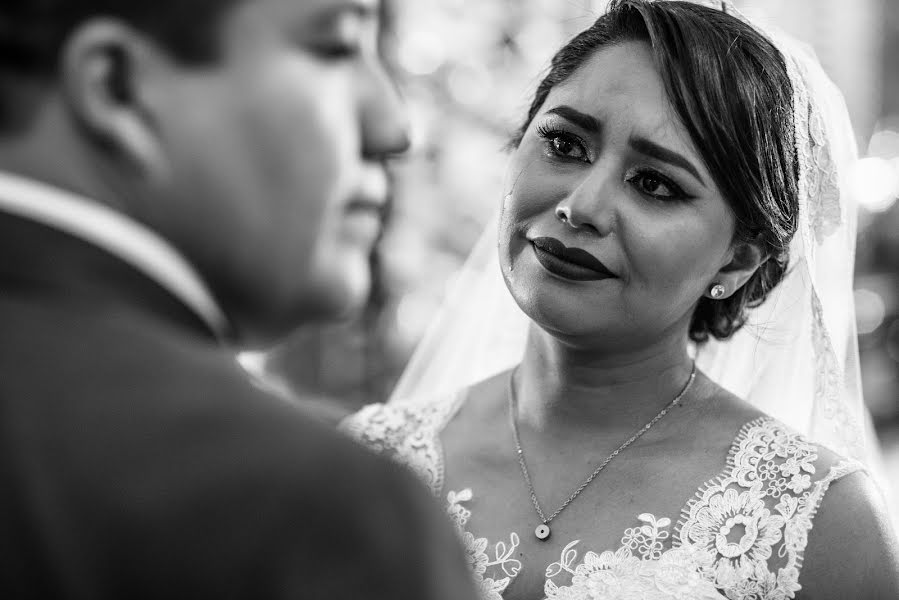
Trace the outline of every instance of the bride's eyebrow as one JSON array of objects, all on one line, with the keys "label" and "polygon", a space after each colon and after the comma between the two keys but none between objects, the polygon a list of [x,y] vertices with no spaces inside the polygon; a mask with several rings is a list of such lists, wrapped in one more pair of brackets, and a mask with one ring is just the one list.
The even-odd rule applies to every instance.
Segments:
[{"label": "bride's eyebrow", "polygon": [[602,129],[602,125],[600,121],[591,115],[584,113],[566,105],[560,105],[546,111],[546,114],[553,114],[563,118],[571,122],[590,133],[600,133]]},{"label": "bride's eyebrow", "polygon": [[707,186],[705,181],[691,162],[680,154],[670,149],[664,147],[648,139],[640,137],[634,137],[629,140],[629,145],[636,151],[644,155],[670,164],[686,171],[695,177],[703,186]]},{"label": "bride's eyebrow", "polygon": [[[629,145],[639,153],[683,169],[689,173],[703,185],[707,187],[706,182],[692,163],[680,154],[643,137],[632,137],[629,141]],[[559,105],[546,111],[546,114],[552,114],[560,117],[574,124],[589,133],[599,134],[602,130],[602,123],[596,117],[582,112],[568,105]]]}]

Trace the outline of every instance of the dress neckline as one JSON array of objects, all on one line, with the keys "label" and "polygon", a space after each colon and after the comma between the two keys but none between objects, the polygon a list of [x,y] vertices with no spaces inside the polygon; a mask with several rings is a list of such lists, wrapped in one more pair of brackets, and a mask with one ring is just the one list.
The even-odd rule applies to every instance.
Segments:
[{"label": "dress neckline", "polygon": [[[743,424],[732,441],[721,468],[711,474],[685,502],[680,515],[637,514],[616,548],[590,548],[580,540],[573,540],[561,550],[558,561],[547,566],[543,597],[553,600],[589,600],[611,594],[622,585],[643,591],[640,597],[661,598],[658,591],[674,584],[680,597],[711,599],[792,598],[801,588],[799,577],[807,541],[815,514],[829,486],[838,479],[863,468],[858,462],[830,454],[769,415],[760,415]],[[446,504],[469,559],[482,599],[498,600],[523,568],[515,553],[521,540],[514,531],[501,541],[476,536],[466,528],[475,506],[466,506],[478,496],[471,488],[445,491],[445,454],[441,434],[467,400],[467,390],[416,402],[369,405],[343,422],[342,428],[376,451],[382,452],[414,470]]]}]

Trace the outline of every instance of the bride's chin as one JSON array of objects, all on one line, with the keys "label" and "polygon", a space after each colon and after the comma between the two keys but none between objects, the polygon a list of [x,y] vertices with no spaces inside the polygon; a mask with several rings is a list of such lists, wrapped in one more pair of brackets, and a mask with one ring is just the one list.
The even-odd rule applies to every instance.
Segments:
[{"label": "bride's chin", "polygon": [[566,301],[566,299],[552,296],[547,294],[538,287],[521,289],[513,282],[510,288],[512,295],[519,307],[533,324],[554,337],[565,338],[580,338],[600,333],[603,329],[602,324],[592,322],[592,319],[585,319],[585,315],[588,309],[583,303]]}]

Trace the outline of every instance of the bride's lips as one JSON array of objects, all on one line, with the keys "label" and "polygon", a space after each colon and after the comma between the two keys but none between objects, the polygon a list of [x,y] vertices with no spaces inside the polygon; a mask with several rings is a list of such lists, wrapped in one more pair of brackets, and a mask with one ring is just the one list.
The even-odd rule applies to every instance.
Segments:
[{"label": "bride's lips", "polygon": [[587,251],[576,247],[568,248],[559,240],[549,237],[539,237],[531,241],[537,259],[546,270],[562,278],[579,281],[591,281],[616,277],[601,261]]}]

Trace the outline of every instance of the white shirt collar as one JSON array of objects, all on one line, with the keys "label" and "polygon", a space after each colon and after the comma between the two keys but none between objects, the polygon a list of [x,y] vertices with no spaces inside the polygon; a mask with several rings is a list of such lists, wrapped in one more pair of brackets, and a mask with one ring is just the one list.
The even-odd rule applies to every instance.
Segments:
[{"label": "white shirt collar", "polygon": [[0,210],[34,221],[77,237],[99,247],[134,267],[166,289],[199,316],[220,339],[226,339],[229,328],[227,319],[208,288],[196,271],[174,247],[154,232],[124,215],[78,195],[38,181],[0,171]]}]

